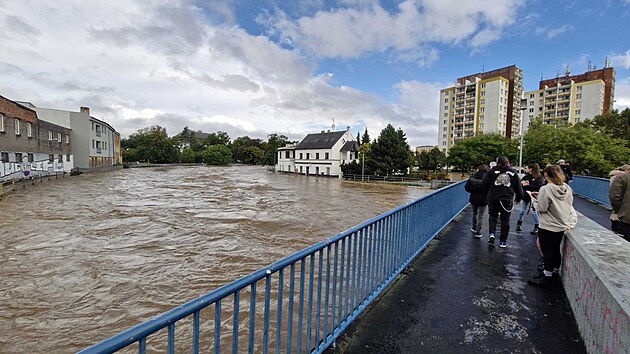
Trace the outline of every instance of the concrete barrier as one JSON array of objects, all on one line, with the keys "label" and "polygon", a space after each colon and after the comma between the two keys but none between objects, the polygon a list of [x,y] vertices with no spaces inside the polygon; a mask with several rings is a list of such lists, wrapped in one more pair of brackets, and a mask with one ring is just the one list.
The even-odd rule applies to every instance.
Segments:
[{"label": "concrete barrier", "polygon": [[562,282],[588,353],[630,353],[630,243],[584,216],[580,214],[576,228],[567,232],[563,248]]}]

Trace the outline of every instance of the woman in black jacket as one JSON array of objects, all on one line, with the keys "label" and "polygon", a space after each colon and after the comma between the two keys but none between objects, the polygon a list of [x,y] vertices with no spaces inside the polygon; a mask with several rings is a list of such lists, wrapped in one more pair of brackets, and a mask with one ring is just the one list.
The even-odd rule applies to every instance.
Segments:
[{"label": "woman in black jacket", "polygon": [[478,169],[475,174],[469,178],[464,187],[466,191],[470,193],[469,201],[472,209],[472,226],[471,231],[475,238],[481,238],[482,234],[481,233],[483,217],[487,207],[487,192],[482,183],[482,180],[488,169],[487,165],[483,164],[478,167]]},{"label": "woman in black jacket", "polygon": [[[536,163],[532,163],[527,166],[526,170],[526,174],[522,179],[521,183],[523,187],[524,192],[538,192],[545,183],[544,177],[541,175],[540,166]],[[523,193],[523,204],[522,202],[516,226],[516,231],[522,231],[521,227],[524,216],[530,209],[531,203],[531,198],[528,193]],[[538,211],[532,208],[531,212],[534,219],[534,228],[529,234],[535,235],[537,234],[539,225],[539,216]]]}]

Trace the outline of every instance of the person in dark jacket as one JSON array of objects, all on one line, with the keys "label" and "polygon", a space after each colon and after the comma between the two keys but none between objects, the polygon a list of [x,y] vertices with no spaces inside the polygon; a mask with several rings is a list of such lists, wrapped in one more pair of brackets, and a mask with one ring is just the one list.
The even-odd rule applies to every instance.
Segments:
[{"label": "person in dark jacket", "polygon": [[564,174],[566,183],[571,183],[573,179],[573,173],[569,163],[564,160],[565,159],[561,159],[556,163],[560,166],[563,173]]},{"label": "person in dark jacket", "polygon": [[472,209],[472,226],[471,231],[476,239],[482,237],[481,231],[483,218],[487,208],[487,192],[483,185],[482,181],[484,176],[488,170],[488,166],[484,164],[481,164],[475,174],[469,178],[464,187],[466,191],[470,193],[469,201]]},{"label": "person in dark jacket", "polygon": [[[536,163],[532,163],[527,166],[526,173],[521,182],[524,192],[538,192],[545,183],[545,180],[541,173],[539,165]],[[530,210],[531,204],[531,198],[528,193],[523,193],[523,202],[519,204],[521,207],[516,226],[516,231],[521,231],[521,227],[524,216]],[[532,208],[531,212],[534,219],[534,228],[529,234],[535,235],[537,234],[539,225],[539,215],[536,209]]]},{"label": "person in dark jacket", "polygon": [[518,203],[523,197],[523,191],[520,179],[514,169],[510,167],[509,161],[506,156],[501,156],[496,159],[497,165],[490,170],[484,177],[482,182],[487,191],[489,218],[489,237],[488,241],[490,245],[494,245],[496,235],[497,219],[501,214],[501,222],[500,247],[505,249],[508,245],[507,241],[510,225],[510,216],[514,206],[514,203]]}]

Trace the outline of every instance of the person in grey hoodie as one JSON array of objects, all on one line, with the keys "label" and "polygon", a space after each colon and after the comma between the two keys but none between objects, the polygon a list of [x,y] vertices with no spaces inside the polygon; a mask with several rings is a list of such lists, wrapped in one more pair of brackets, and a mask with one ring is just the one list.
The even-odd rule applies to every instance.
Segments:
[{"label": "person in grey hoodie", "polygon": [[531,192],[534,207],[538,210],[540,218],[540,224],[538,234],[540,245],[544,260],[544,269],[542,274],[528,281],[530,284],[544,286],[552,284],[553,275],[558,273],[562,261],[560,249],[561,244],[565,231],[574,228],[577,222],[577,214],[573,206],[573,192],[569,185],[565,183],[565,176],[559,165],[548,165],[544,170],[544,176],[547,184],[540,188],[540,192]]}]

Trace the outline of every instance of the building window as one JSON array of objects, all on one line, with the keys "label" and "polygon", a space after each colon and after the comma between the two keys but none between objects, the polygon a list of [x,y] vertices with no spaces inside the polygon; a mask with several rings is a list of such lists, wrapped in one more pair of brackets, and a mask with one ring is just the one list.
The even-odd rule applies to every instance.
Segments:
[{"label": "building window", "polygon": [[49,154],[49,160],[47,160],[51,163],[55,162],[54,161],[54,156],[53,154]]},{"label": "building window", "polygon": [[577,109],[579,110],[575,110],[575,114],[578,115],[582,114],[581,113],[581,110]]},{"label": "building window", "polygon": [[482,91],[481,94],[481,96],[485,96],[485,91]]},{"label": "building window", "polygon": [[16,135],[20,135],[20,120],[16,118],[15,121],[15,133]]},{"label": "building window", "polygon": [[66,155],[66,162],[70,162],[70,155],[68,155],[70,154]]},{"label": "building window", "polygon": [[58,157],[58,161],[59,163],[63,163],[63,155],[59,154]]},{"label": "building window", "polygon": [[529,112],[532,113],[534,112],[534,108],[529,108]]},{"label": "building window", "polygon": [[535,94],[530,94],[530,98],[535,98]]},{"label": "building window", "polygon": [[306,160],[309,160],[310,158],[310,153],[306,153]]},{"label": "building window", "polygon": [[94,130],[94,122],[92,122],[91,127],[92,125],[92,130]]},{"label": "building window", "polygon": [[301,160],[302,158],[303,160],[303,153],[301,153],[299,155]]},{"label": "building window", "polygon": [[582,98],[582,94],[576,94],[576,99],[581,99]]},{"label": "building window", "polygon": [[328,160],[329,158],[329,153],[325,153],[325,159]]},{"label": "building window", "polygon": [[485,116],[484,115],[480,115],[479,118],[480,120],[484,120]]},{"label": "building window", "polygon": [[59,132],[57,135],[57,140],[60,144],[62,141],[62,133]]},{"label": "building window", "polygon": [[5,119],[4,115],[0,114],[0,132],[5,132]]},{"label": "building window", "polygon": [[444,126],[443,131],[447,132],[445,131],[448,131],[448,129],[449,128],[445,127]]},{"label": "building window", "polygon": [[533,101],[529,101],[529,105],[532,106],[534,105],[534,101],[532,100]]},{"label": "building window", "polygon": [[578,91],[582,91],[582,86],[577,86],[576,89]]},{"label": "building window", "polygon": [[95,146],[95,140],[92,140],[92,147],[94,150]]},{"label": "building window", "polygon": [[316,153],[316,159],[319,160],[319,153]]},{"label": "building window", "polygon": [[50,130],[49,129],[48,136],[49,141],[52,141],[53,139],[53,132]]},{"label": "building window", "polygon": [[480,112],[485,112],[485,107],[481,107],[480,110]]},{"label": "building window", "polygon": [[448,103],[448,98],[446,98],[445,101],[445,103]]},{"label": "building window", "polygon": [[444,113],[444,117],[448,117],[448,113]]},{"label": "building window", "polygon": [[1,155],[1,161],[7,163],[5,162],[9,162],[9,156],[8,152],[2,152]]},{"label": "building window", "polygon": [[66,134],[65,137],[66,139],[65,140],[66,144],[69,144],[70,141],[69,134]]},{"label": "building window", "polygon": [[34,154],[32,153],[28,153],[28,161],[32,163],[33,161],[34,163]]},{"label": "building window", "polygon": [[15,153],[15,161],[18,162],[22,162],[22,153]]},{"label": "building window", "polygon": [[28,137],[32,137],[32,123],[28,122],[27,123],[27,135]]},{"label": "building window", "polygon": [[487,87],[486,86],[486,83],[482,83],[481,86],[483,88]]}]

